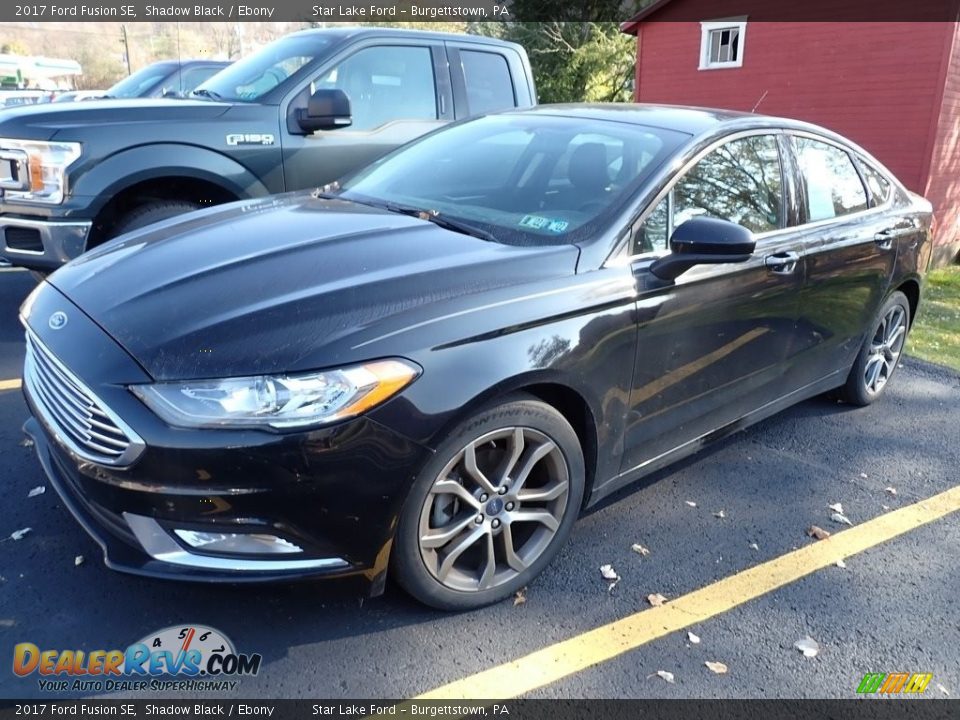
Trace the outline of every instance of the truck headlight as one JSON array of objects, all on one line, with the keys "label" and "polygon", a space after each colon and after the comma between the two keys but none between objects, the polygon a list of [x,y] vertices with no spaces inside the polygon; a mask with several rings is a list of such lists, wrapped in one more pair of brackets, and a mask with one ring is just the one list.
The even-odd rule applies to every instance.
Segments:
[{"label": "truck headlight", "polygon": [[291,375],[261,376],[159,383],[130,386],[130,390],[164,421],[173,426],[199,428],[222,428],[253,427],[285,429],[330,423],[358,415],[394,396],[419,376],[421,368],[405,360],[389,359],[333,370]]},{"label": "truck headlight", "polygon": [[70,142],[29,141],[0,138],[0,185],[9,199],[50,204],[60,204],[66,195],[66,169],[81,156],[81,144]]}]

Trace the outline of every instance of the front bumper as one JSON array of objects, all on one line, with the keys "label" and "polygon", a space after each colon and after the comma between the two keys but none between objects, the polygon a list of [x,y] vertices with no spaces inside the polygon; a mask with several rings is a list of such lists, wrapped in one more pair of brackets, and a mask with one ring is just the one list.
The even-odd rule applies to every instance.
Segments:
[{"label": "front bumper", "polygon": [[92,224],[92,221],[66,221],[29,218],[8,214],[0,214],[0,257],[11,264],[41,271],[52,271],[84,252]]},{"label": "front bumper", "polygon": [[[154,577],[211,582],[281,581],[309,577],[351,577],[363,582],[368,595],[382,590],[396,522],[412,482],[432,452],[365,416],[328,427],[293,434],[254,430],[192,430],[168,427],[126,389],[128,383],[149,381],[137,363],[67,300],[46,283],[37,295],[27,318],[32,333],[51,355],[133,431],[144,446],[129,466],[112,465],[86,459],[57,423],[63,414],[50,413],[51,382],[39,385],[29,360],[24,375],[23,391],[32,415],[23,429],[33,438],[44,471],[72,514],[103,549],[106,564],[113,569]],[[184,533],[272,536],[300,550],[275,554],[210,552],[188,543]],[[69,322],[55,330],[38,321],[58,312],[69,314]]]}]

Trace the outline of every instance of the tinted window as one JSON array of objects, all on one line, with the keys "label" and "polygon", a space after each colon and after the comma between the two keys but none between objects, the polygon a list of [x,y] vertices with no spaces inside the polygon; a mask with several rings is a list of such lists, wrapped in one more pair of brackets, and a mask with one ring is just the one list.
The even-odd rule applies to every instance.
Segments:
[{"label": "tinted window", "polygon": [[347,58],[323,77],[317,84],[318,88],[334,87],[344,90],[350,99],[353,120],[351,128],[359,130],[371,129],[397,119],[434,119],[438,118],[431,50],[425,47],[383,46],[365,48]]},{"label": "tinted window", "polygon": [[142,97],[158,86],[163,79],[176,69],[177,65],[168,63],[149,65],[115,84],[107,90],[106,96],[113,98],[131,98]]},{"label": "tinted window", "polygon": [[486,52],[460,50],[460,57],[465,79],[467,97],[470,114],[479,114],[514,107],[516,103],[509,68],[506,60],[502,55]]},{"label": "tinted window", "polygon": [[[591,234],[631,200],[640,185],[690,136],[672,131],[616,122],[524,114],[518,115],[491,115],[450,127],[425,137],[380,160],[344,183],[343,196],[363,202],[388,202],[459,218],[489,230],[500,241],[518,244],[573,242]],[[479,153],[497,160],[472,164]]]},{"label": "tinted window", "polygon": [[877,170],[865,162],[861,160],[861,166],[866,183],[869,189],[872,203],[873,206],[881,205],[889,199],[892,187],[890,181]]},{"label": "tinted window", "polygon": [[634,244],[630,251],[630,255],[635,255],[652,252],[662,252],[668,248],[668,212],[669,206],[668,197],[664,197],[656,206],[641,225],[633,240]]},{"label": "tinted window", "polygon": [[210,78],[224,68],[217,66],[203,66],[186,70],[182,72],[183,77],[182,88],[182,93],[188,93],[200,84]]},{"label": "tinted window", "polygon": [[797,136],[794,140],[799,165],[806,192],[807,219],[812,222],[841,216],[867,209],[866,192],[849,155],[838,147],[822,142]]},{"label": "tinted window", "polygon": [[672,226],[676,227],[695,216],[706,215],[737,223],[756,233],[774,230],[782,226],[782,189],[781,168],[777,141],[773,135],[753,136],[729,142],[702,158],[674,187],[674,212]]}]

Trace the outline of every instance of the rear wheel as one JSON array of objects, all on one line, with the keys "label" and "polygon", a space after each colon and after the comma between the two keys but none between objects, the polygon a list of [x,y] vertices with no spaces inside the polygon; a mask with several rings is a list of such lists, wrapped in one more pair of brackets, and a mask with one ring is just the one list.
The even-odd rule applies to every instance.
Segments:
[{"label": "rear wheel", "polygon": [[165,200],[148,202],[132,210],[120,219],[115,227],[113,235],[116,236],[139,229],[153,223],[158,222],[198,209],[200,204],[184,200]]},{"label": "rear wheel", "polygon": [[480,607],[508,597],[529,583],[553,559],[569,535],[580,509],[584,490],[584,462],[577,435],[566,420],[553,407],[526,395],[480,411],[451,434],[418,477],[403,509],[397,531],[391,571],[403,588],[423,603],[446,610],[464,610]]},{"label": "rear wheel", "polygon": [[879,312],[844,385],[840,390],[840,398],[853,405],[867,406],[882,395],[900,360],[910,325],[910,307],[906,295],[896,290],[888,299]]}]

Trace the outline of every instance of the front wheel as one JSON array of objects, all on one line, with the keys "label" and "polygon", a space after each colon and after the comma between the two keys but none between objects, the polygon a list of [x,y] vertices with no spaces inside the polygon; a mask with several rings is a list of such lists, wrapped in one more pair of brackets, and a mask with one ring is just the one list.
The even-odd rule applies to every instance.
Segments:
[{"label": "front wheel", "polygon": [[496,602],[520,590],[546,567],[566,540],[580,510],[584,489],[584,461],[577,435],[564,417],[549,405],[525,395],[485,409],[454,430],[420,474],[404,506],[397,531],[391,571],[401,586],[421,602],[445,610],[468,610]]},{"label": "front wheel", "polygon": [[869,405],[881,396],[898,364],[903,350],[910,325],[910,307],[906,295],[896,290],[888,299],[881,309],[840,392],[841,398],[848,403],[859,406]]}]

